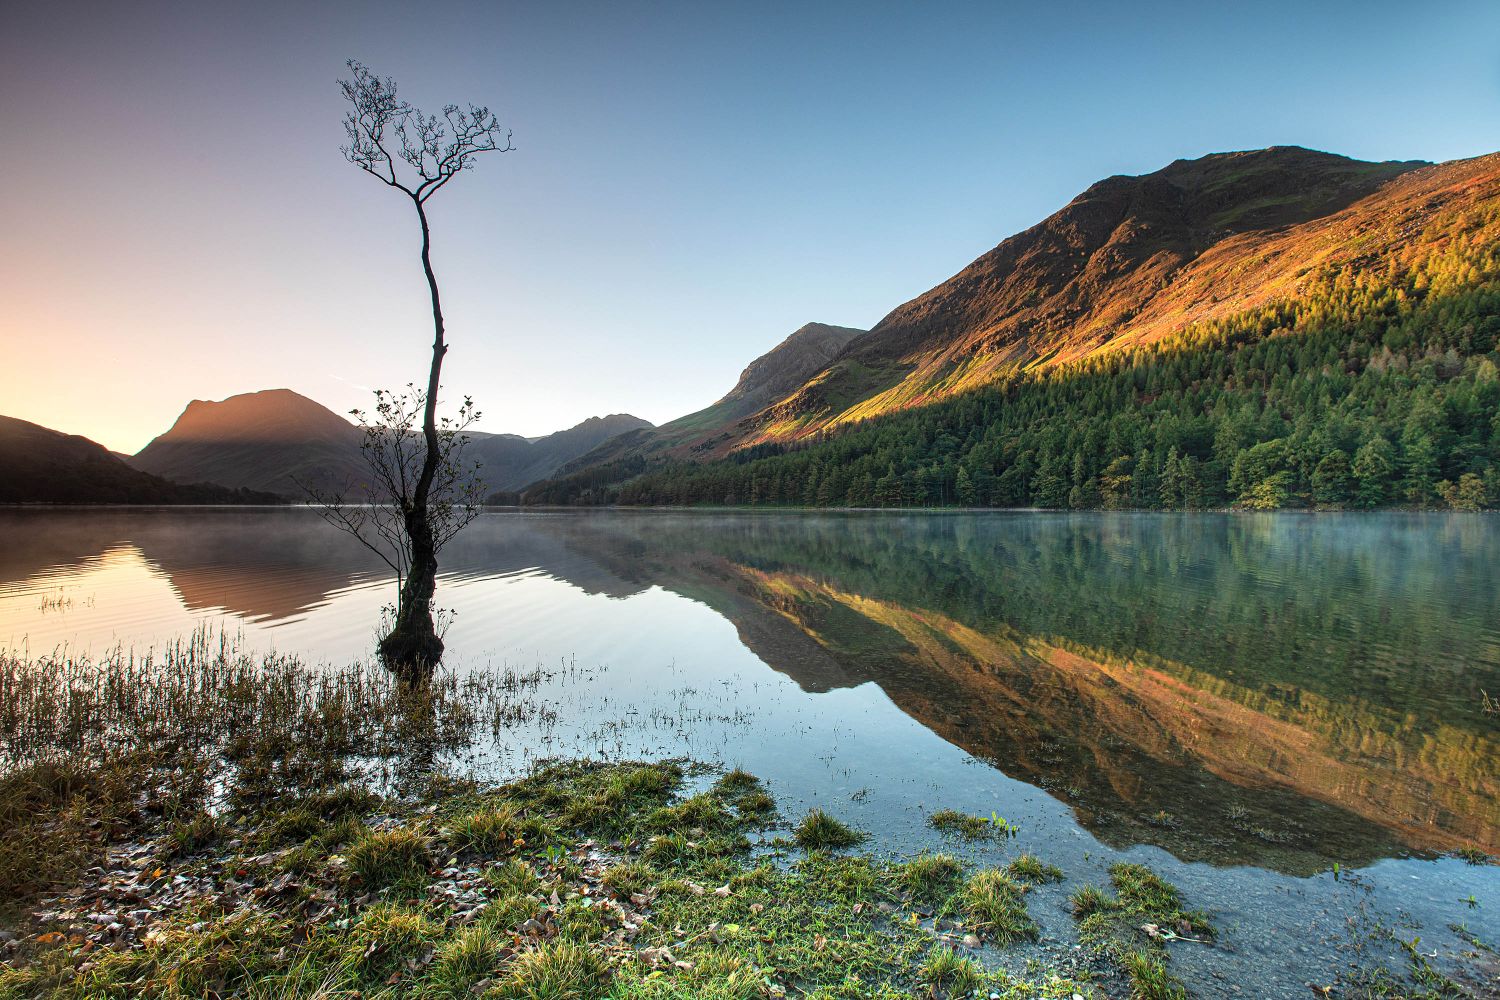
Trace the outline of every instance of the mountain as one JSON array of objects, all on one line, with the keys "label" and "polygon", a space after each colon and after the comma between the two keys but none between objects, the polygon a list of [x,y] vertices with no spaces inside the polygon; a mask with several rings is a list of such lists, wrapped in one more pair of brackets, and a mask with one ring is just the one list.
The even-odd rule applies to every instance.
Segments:
[{"label": "mountain", "polygon": [[481,476],[490,490],[501,493],[518,491],[533,482],[550,476],[566,463],[590,451],[615,436],[632,431],[652,429],[650,422],[629,414],[612,414],[602,417],[591,417],[572,427],[540,438],[530,439],[508,434],[496,435],[472,442],[465,453],[481,462]]},{"label": "mountain", "polygon": [[1500,503],[1495,341],[1500,322],[1500,154],[1441,164],[1362,162],[1292,146],[1177,161],[1149,175],[1102,180],[1039,225],[1006,240],[944,283],[897,308],[788,394],[691,450],[617,457],[530,490],[539,502],[1185,507],[1190,506],[1484,506]]},{"label": "mountain", "polygon": [[1040,224],[1005,240],[945,282],[895,309],[825,369],[771,408],[743,440],[790,440],[835,425],[951,397],[1028,365],[1053,366],[1106,350],[1157,340],[1195,322],[1233,314],[1279,290],[1310,263],[1328,254],[1354,261],[1361,252],[1353,239],[1365,218],[1402,196],[1389,194],[1354,210],[1339,225],[1328,220],[1426,163],[1369,163],[1292,146],[1177,160],[1160,171],[1140,176],[1116,176],[1098,182]]},{"label": "mountain", "polygon": [[[588,483],[607,483],[642,471],[650,461],[659,461],[669,456],[694,457],[713,452],[749,428],[742,423],[822,370],[842,349],[866,331],[814,322],[803,325],[766,354],[755,359],[743,371],[734,387],[714,404],[654,428],[640,428],[612,437],[597,447],[559,465],[547,474],[568,485],[564,489],[572,500],[579,489],[589,489]],[[550,496],[556,489],[549,484],[543,490]],[[547,502],[539,493],[535,499]]]},{"label": "mountain", "polygon": [[186,504],[267,503],[277,499],[266,494],[231,490],[207,484],[181,485],[133,468],[99,444],[81,436],[64,434],[23,420],[0,416],[0,503],[85,503]]},{"label": "mountain", "polygon": [[662,427],[669,437],[674,431],[700,431],[724,427],[781,399],[801,386],[830,362],[853,340],[867,331],[813,322],[804,325],[770,351],[751,362],[742,372],[735,386],[723,397],[707,408],[677,419]]},{"label": "mountain", "polygon": [[[286,388],[235,395],[219,402],[192,400],[170,429],[128,460],[136,468],[178,482],[207,482],[274,493],[293,500],[304,499],[307,485],[322,491],[335,491],[366,482],[370,476],[359,449],[363,434],[357,426],[318,403]],[[648,422],[624,413],[591,418],[571,428],[534,440],[515,435],[471,432],[466,455],[482,463],[481,475],[490,490],[514,490],[553,473],[558,467],[620,433],[652,426]]]},{"label": "mountain", "polygon": [[369,478],[359,454],[360,431],[354,424],[318,403],[286,388],[235,395],[221,401],[192,400],[167,432],[157,437],[130,460],[135,467],[178,482],[201,481],[273,492],[289,498],[302,499],[306,485],[325,490],[341,488],[347,483],[364,481]]}]

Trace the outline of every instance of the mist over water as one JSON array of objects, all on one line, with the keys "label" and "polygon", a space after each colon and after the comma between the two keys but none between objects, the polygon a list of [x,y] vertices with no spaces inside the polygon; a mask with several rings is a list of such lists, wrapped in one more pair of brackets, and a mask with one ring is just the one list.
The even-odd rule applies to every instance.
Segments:
[{"label": "mist over water", "polygon": [[[963,847],[976,858],[1031,849],[1068,870],[1070,890],[1124,857],[1157,866],[1226,929],[1211,966],[1284,977],[1287,990],[1330,979],[1354,913],[1414,924],[1436,948],[1456,942],[1450,927],[1500,910],[1500,868],[1467,866],[1449,855],[1462,848],[1500,853],[1500,719],[1483,711],[1484,693],[1500,694],[1500,521],[1477,515],[495,513],[480,518],[444,554],[438,604],[453,610],[449,663],[463,669],[542,669],[540,696],[556,711],[509,729],[456,765],[499,776],[546,756],[685,756],[743,766],[765,777],[789,817],[815,803],[878,835],[879,849],[903,852],[932,841],[924,817],[943,807],[1004,816],[1022,830],[1012,845]],[[0,513],[0,646],[40,653],[153,647],[206,623],[241,636],[244,646],[337,663],[370,657],[380,610],[395,592],[379,561],[305,509],[281,510],[25,510]],[[1064,892],[1038,895],[1035,909],[1048,935],[1071,933]],[[1358,877],[1332,880],[1334,862]]]}]

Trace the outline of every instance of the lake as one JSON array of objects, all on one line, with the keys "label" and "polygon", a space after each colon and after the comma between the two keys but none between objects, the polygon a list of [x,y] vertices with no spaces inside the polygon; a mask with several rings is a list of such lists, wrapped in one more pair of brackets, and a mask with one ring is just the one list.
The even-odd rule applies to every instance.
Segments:
[{"label": "lake", "polygon": [[[941,807],[1005,817],[1021,831],[1009,844],[951,845],[978,862],[1029,849],[1068,871],[1066,883],[1038,891],[1031,905],[1045,938],[1001,960],[1071,945],[1066,895],[1122,858],[1155,866],[1222,928],[1215,948],[1174,949],[1174,965],[1200,996],[1302,996],[1349,966],[1354,946],[1417,937],[1440,965],[1470,950],[1466,931],[1493,943],[1500,904],[1500,868],[1467,864],[1455,852],[1500,853],[1500,716],[1485,713],[1485,694],[1500,696],[1500,520],[1487,515],[1349,514],[494,512],[485,513],[445,551],[437,603],[451,611],[448,661],[462,669],[539,669],[550,713],[522,721],[462,763],[483,775],[508,775],[543,757],[685,757],[743,767],[763,777],[789,817],[815,804],[876,835],[876,850],[907,854],[935,842],[924,818]],[[238,636],[245,646],[332,664],[370,658],[381,608],[395,592],[379,561],[305,509],[15,510],[0,512],[0,646],[32,652],[150,649],[206,624]]]}]

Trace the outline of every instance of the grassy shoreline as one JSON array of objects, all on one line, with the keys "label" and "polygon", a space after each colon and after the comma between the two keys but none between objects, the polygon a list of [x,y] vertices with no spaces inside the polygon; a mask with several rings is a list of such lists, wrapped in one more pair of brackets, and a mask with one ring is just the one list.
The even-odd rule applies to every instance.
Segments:
[{"label": "grassy shoreline", "polygon": [[[757,779],[739,770],[717,775],[683,762],[587,764],[549,764],[510,784],[482,787],[433,775],[420,794],[384,798],[348,782],[276,797],[251,808],[151,824],[109,842],[66,892],[38,892],[0,975],[0,997],[136,996],[613,998],[764,997],[1094,997],[1098,982],[1129,982],[1133,997],[1186,996],[1168,969],[1164,946],[1179,918],[1174,891],[1144,871],[1135,874],[1167,897],[1148,900],[1119,880],[1117,900],[1093,888],[1087,899],[1103,901],[1084,916],[1100,924],[1090,960],[1015,976],[988,966],[986,954],[1037,936],[1025,897],[1061,874],[1026,854],[1003,869],[968,870],[948,854],[926,853],[904,861],[836,850],[857,837],[834,818],[814,812],[783,837],[774,804]],[[1165,938],[1127,926],[1148,916],[1167,929]],[[1119,927],[1094,919],[1106,911],[1124,915]],[[85,806],[74,791],[64,810]]]},{"label": "grassy shoreline", "polygon": [[[202,632],[150,659],[26,660],[0,653],[0,999],[109,997],[392,998],[490,997],[494,1000],[749,1000],[756,997],[1128,998],[1172,1000],[1190,995],[1173,971],[1172,952],[1214,947],[1214,924],[1153,871],[1124,862],[1110,867],[1108,884],[1063,888],[1063,873],[1042,857],[1009,853],[995,867],[969,866],[943,851],[945,835],[1009,841],[1000,821],[940,811],[930,843],[913,856],[887,857],[865,836],[824,811],[786,817],[756,776],[679,761],[548,761],[509,781],[478,784],[449,766],[476,739],[548,710],[534,701],[538,675],[440,675],[415,692],[363,667],[311,669],[284,657],[253,658]],[[1070,927],[1044,927],[1038,913],[1070,913]]]}]

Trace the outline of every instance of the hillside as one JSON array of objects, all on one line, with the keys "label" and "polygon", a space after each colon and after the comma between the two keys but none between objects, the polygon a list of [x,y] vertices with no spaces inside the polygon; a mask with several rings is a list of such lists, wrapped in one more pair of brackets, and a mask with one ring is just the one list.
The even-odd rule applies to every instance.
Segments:
[{"label": "hillside", "polygon": [[743,371],[734,387],[711,406],[663,425],[662,430],[666,436],[689,436],[697,433],[726,430],[736,422],[780,400],[797,389],[834,359],[849,343],[867,331],[813,322],[805,324],[770,351],[751,362]]},{"label": "hillside", "polygon": [[469,447],[468,455],[481,462],[481,476],[491,491],[516,491],[536,481],[550,476],[566,463],[588,452],[617,435],[633,431],[652,428],[652,423],[629,414],[612,414],[602,417],[591,417],[570,428],[533,440],[513,435],[499,435],[474,441]]},{"label": "hillside", "polygon": [[132,468],[99,444],[81,436],[64,434],[27,421],[0,416],[0,503],[220,504],[274,502],[275,497],[207,485],[180,485]]},{"label": "hillside", "polygon": [[1291,290],[1310,264],[1353,262],[1370,250],[1356,240],[1366,220],[1397,205],[1411,206],[1443,188],[1442,178],[1428,175],[1413,187],[1385,191],[1387,183],[1422,166],[1418,163],[1367,163],[1294,146],[1181,160],[1151,174],[1101,180],[1039,225],[1005,240],[947,281],[893,310],[831,365],[771,408],[739,442],[796,439],[817,429],[945,399],[1027,365],[1054,365],[1123,346],[1156,341],[1194,322],[1229,316]]},{"label": "hillside", "polygon": [[[1290,147],[1177,162],[1152,175],[1104,180],[1037,227],[1013,237],[937,288],[899,307],[792,394],[737,425],[737,433],[702,455],[645,455],[532,489],[536,501],[563,502],[1182,507],[1212,505],[1488,505],[1500,498],[1500,444],[1495,437],[1500,211],[1500,155],[1438,165],[1368,164]],[[695,464],[683,460],[732,454],[732,461]]]},{"label": "hillside", "polygon": [[[549,475],[571,484],[569,490],[590,489],[589,483],[608,484],[642,471],[648,464],[676,458],[697,458],[723,449],[724,445],[754,428],[749,421],[769,403],[778,400],[823,369],[842,349],[866,331],[814,322],[800,327],[770,351],[752,361],[742,372],[734,387],[713,404],[655,428],[641,428],[621,434],[555,468]],[[552,487],[533,480],[530,484],[552,492]]]},{"label": "hillside", "polygon": [[233,488],[246,487],[302,500],[308,485],[325,491],[368,478],[359,453],[360,432],[354,424],[320,404],[285,388],[236,395],[218,402],[192,400],[169,430],[152,441],[130,460],[136,468],[179,482],[211,482]]}]

